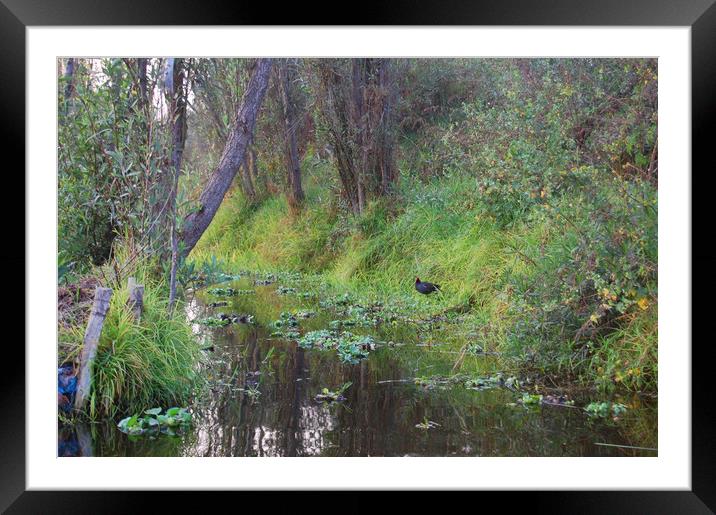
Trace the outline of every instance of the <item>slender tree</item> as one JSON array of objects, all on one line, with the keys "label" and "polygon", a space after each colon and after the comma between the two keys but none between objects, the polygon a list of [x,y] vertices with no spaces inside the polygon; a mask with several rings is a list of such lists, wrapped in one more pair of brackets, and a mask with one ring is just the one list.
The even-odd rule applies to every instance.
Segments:
[{"label": "slender tree", "polygon": [[173,181],[169,195],[171,231],[171,258],[170,281],[169,310],[173,310],[176,294],[176,275],[179,257],[178,252],[177,212],[176,208],[179,178],[181,173],[181,167],[187,131],[186,116],[186,111],[188,84],[187,70],[183,59],[174,59],[171,64],[172,68],[171,72],[172,78],[171,85],[167,89],[169,108],[171,135],[171,145],[170,168],[173,172]]},{"label": "slender tree", "polygon": [[305,197],[302,189],[300,163],[298,152],[296,133],[298,123],[296,94],[295,89],[296,73],[295,69],[296,63],[286,59],[281,59],[278,65],[278,75],[283,120],[285,155],[288,182],[287,197],[289,205],[294,209],[303,203]]},{"label": "slender tree", "polygon": [[186,257],[194,247],[212,220],[243,161],[249,141],[251,140],[257,116],[262,104],[268,84],[273,61],[268,58],[262,58],[257,61],[242,100],[218,165],[200,196],[198,209],[191,212],[184,220],[181,235],[181,248],[180,253],[182,257]]},{"label": "slender tree", "polygon": [[398,94],[395,67],[391,59],[351,59],[349,68],[343,60],[324,60],[319,64],[321,91],[320,101],[342,186],[343,195],[355,214],[362,213],[370,197],[377,197],[390,194],[397,179],[397,168],[395,164],[395,145],[396,123],[395,109]]},{"label": "slender tree", "polygon": [[64,76],[66,82],[65,89],[64,93],[65,101],[69,101],[75,90],[74,83],[74,77],[77,59],[73,58],[68,58]]},{"label": "slender tree", "polygon": [[358,179],[357,175],[358,141],[357,129],[354,122],[355,118],[353,111],[355,102],[352,98],[346,68],[341,60],[327,59],[319,61],[318,68],[321,89],[318,97],[321,107],[321,111],[326,128],[342,187],[341,194],[354,213],[360,213],[360,207],[358,199]]},{"label": "slender tree", "polygon": [[64,86],[63,99],[61,102],[61,107],[59,121],[60,125],[67,123],[72,103],[72,99],[76,89],[75,84],[75,79],[77,64],[77,59],[73,58],[68,58],[63,75]]},{"label": "slender tree", "polygon": [[148,58],[136,58],[137,72],[137,78],[139,86],[140,92],[140,105],[143,109],[148,105],[148,89],[147,70],[147,66]]}]

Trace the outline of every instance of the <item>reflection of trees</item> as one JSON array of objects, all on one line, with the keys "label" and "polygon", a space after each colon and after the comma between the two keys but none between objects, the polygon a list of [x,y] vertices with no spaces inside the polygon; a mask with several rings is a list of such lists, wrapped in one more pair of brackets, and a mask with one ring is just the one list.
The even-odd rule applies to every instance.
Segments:
[{"label": "reflection of trees", "polygon": [[[342,365],[332,351],[304,351],[294,343],[268,339],[268,330],[258,326],[236,324],[222,329],[202,329],[202,336],[214,342],[215,352],[207,354],[208,360],[202,372],[214,382],[211,393],[195,405],[194,430],[183,438],[130,439],[115,428],[113,423],[103,426],[93,426],[94,455],[277,456],[396,456],[413,455],[436,456],[468,455],[495,456],[529,456],[630,455],[627,450],[595,446],[594,442],[655,446],[638,442],[639,435],[655,435],[656,410],[634,412],[633,418],[616,424],[600,421],[591,422],[577,409],[547,406],[533,411],[507,404],[515,401],[518,394],[504,390],[473,391],[457,386],[449,390],[424,390],[410,381],[378,383],[385,380],[410,379],[416,375],[438,373],[440,364],[425,349],[409,345],[397,349],[383,348],[371,353],[370,358],[355,365]],[[344,403],[324,404],[315,402],[314,397],[324,387],[335,390],[348,381],[352,382]],[[256,307],[241,309],[252,303],[274,301],[276,296],[233,299],[233,305],[225,311],[256,312]],[[392,328],[393,341],[412,341],[414,329]],[[415,427],[426,419],[441,425],[426,431]],[[255,400],[245,391],[256,384],[261,395]],[[193,311],[194,316],[207,316],[200,304]],[[326,321],[311,319],[310,323],[324,328]],[[71,433],[65,440],[79,442],[78,435]],[[275,350],[269,360],[267,355],[273,346]],[[275,312],[283,305],[276,300]]]},{"label": "reflection of trees", "polygon": [[[294,344],[267,340],[261,328],[236,333],[234,342],[220,359],[226,361],[225,376],[235,375],[235,386],[245,389],[256,371],[260,373],[260,396],[255,403],[245,392],[228,389],[218,391],[197,415],[197,440],[187,448],[187,454],[206,456],[385,456],[426,455],[430,456],[477,455],[489,456],[586,455],[613,453],[614,449],[594,448],[594,442],[600,440],[614,443],[625,442],[616,429],[607,426],[591,427],[579,410],[551,406],[529,412],[520,406],[508,406],[515,398],[515,394],[504,390],[471,391],[458,387],[448,390],[423,390],[409,383],[377,383],[386,377],[400,380],[402,368],[390,353],[374,352],[369,359],[353,366],[339,364],[332,352],[303,351]],[[335,389],[348,380],[354,384],[346,391],[346,402],[332,405],[316,403],[312,398],[324,387]],[[441,425],[431,430],[420,430],[414,426],[426,418]],[[273,345],[277,347],[270,361],[264,366],[261,361]]]},{"label": "reflection of trees", "polygon": [[[235,341],[225,347],[216,361],[224,362],[215,372],[217,376],[234,377],[230,387],[216,389],[215,393],[198,411],[195,419],[197,439],[187,450],[188,455],[211,456],[266,456],[303,455],[300,421],[303,416],[302,404],[304,395],[302,382],[297,380],[305,377],[304,351],[293,344],[286,344],[267,340],[265,332],[259,328],[235,333]],[[267,364],[261,363],[272,346],[281,346],[281,352],[276,352]],[[257,387],[261,394],[256,400],[246,392],[252,387]]]},{"label": "reflection of trees", "polygon": [[286,382],[293,386],[291,399],[286,405],[290,411],[285,436],[286,441],[284,447],[285,447],[287,456],[297,456],[301,440],[297,438],[297,432],[299,428],[299,421],[301,413],[300,404],[302,400],[303,380],[298,379],[303,379],[304,363],[304,350],[296,346],[291,356],[293,364],[287,368],[291,373]]}]

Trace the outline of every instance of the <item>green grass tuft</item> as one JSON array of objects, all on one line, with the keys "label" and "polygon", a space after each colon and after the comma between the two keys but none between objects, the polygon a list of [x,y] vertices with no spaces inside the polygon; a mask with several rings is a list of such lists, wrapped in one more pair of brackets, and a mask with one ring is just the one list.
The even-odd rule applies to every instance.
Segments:
[{"label": "green grass tuft", "polygon": [[[87,415],[92,419],[103,417],[115,417],[119,414],[135,413],[154,406],[185,405],[191,396],[197,380],[195,368],[199,358],[199,347],[186,321],[180,305],[172,316],[168,314],[166,297],[159,284],[139,275],[139,282],[145,283],[144,310],[140,323],[136,323],[127,304],[127,293],[125,289],[114,291],[104,325],[93,368],[93,383],[88,403]],[[60,361],[76,359],[80,353],[85,327],[75,327],[61,332],[60,337],[64,344],[61,348],[68,349],[66,354],[60,356]]]}]

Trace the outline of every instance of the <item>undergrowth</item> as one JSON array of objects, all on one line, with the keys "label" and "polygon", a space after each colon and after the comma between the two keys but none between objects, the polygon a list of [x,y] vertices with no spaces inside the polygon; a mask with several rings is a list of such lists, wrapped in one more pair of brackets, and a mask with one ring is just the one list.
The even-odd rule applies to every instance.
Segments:
[{"label": "undergrowth", "polygon": [[[290,210],[282,195],[248,203],[238,189],[230,192],[190,258],[199,264],[218,257],[237,269],[294,271],[312,274],[359,297],[399,305],[421,314],[464,313],[481,332],[481,342],[537,373],[583,381],[603,389],[626,388],[656,392],[657,306],[657,75],[653,60],[627,64],[608,60],[582,62],[573,70],[568,62],[547,60],[535,63],[534,76],[512,63],[504,71],[495,60],[480,65],[503,72],[485,74],[496,81],[491,88],[464,91],[460,102],[446,102],[435,115],[409,121],[401,133],[399,160],[400,178],[390,196],[375,199],[357,216],[344,204],[334,165],[309,148],[301,166],[307,198],[302,209]],[[442,292],[426,297],[412,289],[416,277],[441,284]],[[592,74],[596,80],[585,82],[564,80]]]},{"label": "undergrowth", "polygon": [[[185,318],[182,307],[178,305],[170,316],[168,312],[166,291],[161,282],[151,279],[146,264],[133,267],[133,274],[139,283],[145,285],[143,313],[139,322],[135,322],[131,309],[127,306],[128,293],[125,288],[114,288],[109,310],[104,323],[92,371],[93,381],[85,415],[92,419],[134,413],[155,406],[186,405],[197,383],[196,364],[199,358],[199,347]],[[81,349],[85,328],[83,324],[60,330],[59,362],[78,360]]]},{"label": "undergrowth", "polygon": [[[377,299],[421,315],[453,311],[467,312],[472,324],[483,328],[488,346],[518,360],[521,365],[543,374],[578,379],[607,390],[618,387],[656,391],[656,209],[643,200],[655,196],[655,188],[639,182],[623,193],[617,179],[591,168],[568,170],[562,191],[530,206],[523,215],[505,226],[480,199],[478,184],[466,174],[435,178],[426,183],[405,173],[396,202],[380,201],[372,203],[361,216],[353,217],[320,198],[329,198],[330,178],[322,168],[313,168],[306,180],[309,200],[303,210],[293,214],[283,198],[272,198],[259,205],[249,205],[238,190],[230,193],[190,259],[196,263],[208,262],[217,257],[234,270],[289,270],[318,276],[320,280],[364,299]],[[423,297],[412,288],[416,276],[442,284],[442,292]],[[594,326],[594,330],[579,333],[585,324]]]}]

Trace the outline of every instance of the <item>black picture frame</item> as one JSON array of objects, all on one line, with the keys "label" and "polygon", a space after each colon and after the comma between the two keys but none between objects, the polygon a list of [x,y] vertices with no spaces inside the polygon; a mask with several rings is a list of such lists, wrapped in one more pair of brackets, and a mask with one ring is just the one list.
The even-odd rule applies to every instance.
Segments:
[{"label": "black picture frame", "polygon": [[[692,116],[692,168],[701,174],[692,174],[692,236],[714,232],[708,210],[710,189],[705,183],[714,168],[710,158],[716,114],[716,6],[713,0],[506,0],[486,2],[459,0],[420,2],[403,0],[372,4],[362,2],[356,11],[325,23],[342,26],[347,21],[357,25],[472,25],[691,26]],[[315,26],[318,13],[336,13],[335,3],[313,4],[293,3],[280,8],[268,3],[226,2],[191,2],[184,0],[141,2],[134,0],[0,0],[0,72],[4,91],[0,95],[3,156],[18,156],[15,171],[24,166],[25,126],[25,87],[26,27],[36,25],[292,25],[302,21]],[[517,499],[529,502],[530,509],[561,513],[709,513],[716,511],[716,444],[712,438],[716,408],[710,397],[715,387],[710,379],[709,338],[697,339],[694,333],[691,343],[692,361],[692,491],[529,492],[509,493],[511,505]],[[2,374],[3,422],[0,427],[2,441],[0,509],[13,513],[92,513],[127,512],[138,505],[138,493],[116,492],[26,492],[25,484],[25,355],[23,347],[8,341],[5,354],[10,353]],[[0,261],[5,270],[27,269],[24,248],[25,226],[13,220],[4,231],[18,244],[1,246]],[[704,243],[697,248],[692,244],[692,277],[697,267],[706,272],[700,277],[698,291],[713,292],[716,281],[710,265],[716,263],[716,254]],[[692,288],[692,320],[709,320],[711,301],[698,301]],[[174,493],[159,500],[142,499],[142,511],[152,509],[153,502],[186,506],[183,494]],[[8,286],[18,292],[25,290],[17,273]],[[16,191],[26,191],[24,178],[15,172]],[[424,503],[422,495],[414,495],[403,508]],[[15,293],[11,303],[15,310],[24,304]],[[362,504],[344,498],[343,502],[354,510]],[[479,493],[481,499],[501,494]],[[11,211],[6,205],[6,217],[21,208]],[[21,204],[25,195],[15,195]],[[700,188],[693,188],[697,176]],[[204,492],[201,497],[218,495]]]}]

